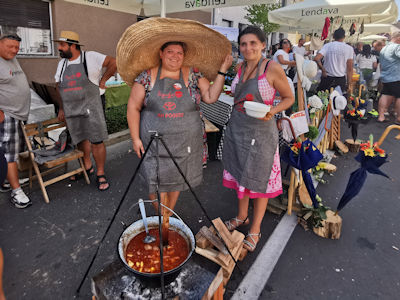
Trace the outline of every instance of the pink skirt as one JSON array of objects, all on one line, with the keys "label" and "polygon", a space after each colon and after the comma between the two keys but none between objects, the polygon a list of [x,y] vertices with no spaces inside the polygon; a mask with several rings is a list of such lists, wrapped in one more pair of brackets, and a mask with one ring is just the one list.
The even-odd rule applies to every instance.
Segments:
[{"label": "pink skirt", "polygon": [[236,190],[238,198],[241,199],[248,195],[250,199],[257,198],[274,198],[282,194],[282,183],[280,163],[279,149],[278,146],[274,156],[274,161],[269,180],[268,181],[267,189],[265,193],[261,193],[252,191],[243,186],[239,185],[236,179],[226,170],[223,171],[223,186]]}]

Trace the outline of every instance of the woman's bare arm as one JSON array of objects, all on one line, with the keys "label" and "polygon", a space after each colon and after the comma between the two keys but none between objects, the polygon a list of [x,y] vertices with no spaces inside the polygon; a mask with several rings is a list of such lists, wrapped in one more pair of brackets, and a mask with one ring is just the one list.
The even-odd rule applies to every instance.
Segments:
[{"label": "woman's bare arm", "polygon": [[140,84],[135,82],[131,90],[130,96],[128,101],[127,110],[127,119],[133,145],[133,148],[138,157],[141,158],[142,153],[144,153],[144,148],[142,142],[140,138],[140,114],[142,107],[144,103],[145,95],[145,91],[144,87]]}]

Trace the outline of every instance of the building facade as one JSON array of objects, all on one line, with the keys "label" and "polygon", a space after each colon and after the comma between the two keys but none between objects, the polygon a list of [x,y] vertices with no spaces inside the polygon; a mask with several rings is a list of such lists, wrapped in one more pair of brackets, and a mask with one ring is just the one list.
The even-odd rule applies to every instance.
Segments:
[{"label": "building facade", "polygon": [[[82,50],[94,50],[115,57],[117,44],[124,30],[138,20],[136,15],[114,11],[106,9],[71,3],[61,0],[46,1],[42,0],[0,0],[0,31],[16,31],[22,38],[20,53],[17,57],[29,81],[33,81],[41,83],[54,83],[54,77],[59,59],[56,43],[51,40],[57,38],[61,30],[68,30],[77,32],[80,36],[80,41],[83,45]],[[212,21],[211,9],[168,14],[168,17],[191,19],[210,25]]]}]

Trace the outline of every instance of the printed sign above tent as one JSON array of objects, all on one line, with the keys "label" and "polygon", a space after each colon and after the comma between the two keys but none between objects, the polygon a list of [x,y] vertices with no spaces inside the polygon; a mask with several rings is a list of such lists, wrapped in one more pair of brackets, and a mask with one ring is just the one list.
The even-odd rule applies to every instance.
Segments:
[{"label": "printed sign above tent", "polygon": [[275,3],[275,0],[175,0],[171,1],[161,0],[67,0],[65,1],[96,7],[108,9],[139,15],[142,7],[146,16],[154,16],[162,14],[162,8],[165,7],[165,12],[168,13],[181,12],[195,10],[226,7],[250,5],[255,4],[262,4]]}]

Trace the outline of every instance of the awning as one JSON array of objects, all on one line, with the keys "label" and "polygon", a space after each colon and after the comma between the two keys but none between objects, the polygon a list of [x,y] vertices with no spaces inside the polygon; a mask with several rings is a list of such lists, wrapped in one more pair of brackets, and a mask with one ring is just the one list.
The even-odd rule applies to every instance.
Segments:
[{"label": "awning", "polygon": [[276,10],[270,11],[268,15],[269,21],[278,24],[288,26],[306,28],[323,28],[325,17],[331,17],[335,18],[337,23],[347,29],[353,23],[359,24],[379,23],[390,24],[397,21],[398,13],[398,9],[394,0],[351,0],[305,0],[305,1],[286,6]]},{"label": "awning", "polygon": [[66,1],[86,5],[128,13],[139,15],[143,7],[144,15],[149,16],[162,15],[162,11],[161,7],[164,5],[166,13],[182,12],[196,10],[214,8],[219,8],[235,6],[242,6],[256,4],[262,4],[275,3],[275,0],[167,0],[96,0],[64,0]]}]

